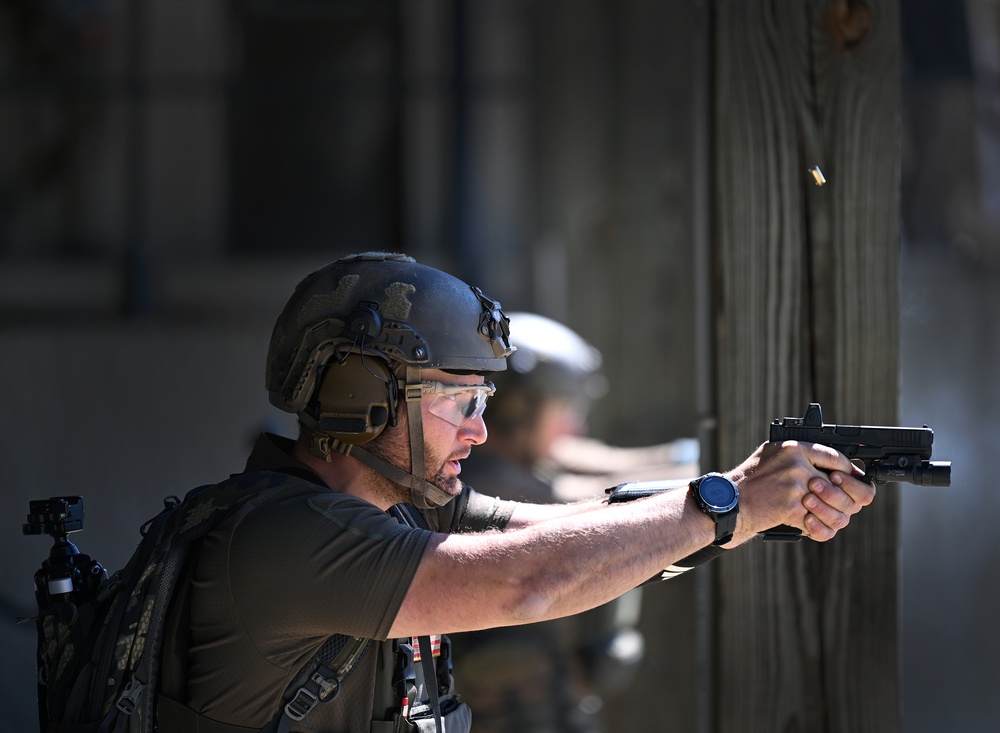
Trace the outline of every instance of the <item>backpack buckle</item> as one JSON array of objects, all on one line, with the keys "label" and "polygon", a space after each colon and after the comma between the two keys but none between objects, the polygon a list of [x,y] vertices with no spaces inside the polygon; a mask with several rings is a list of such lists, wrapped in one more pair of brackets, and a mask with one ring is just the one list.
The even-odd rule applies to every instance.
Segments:
[{"label": "backpack buckle", "polygon": [[315,706],[318,702],[318,697],[305,687],[301,687],[296,693],[295,697],[286,704],[284,709],[287,716],[296,722],[302,720]]},{"label": "backpack buckle", "polygon": [[122,691],[115,703],[116,708],[126,715],[132,715],[138,707],[139,699],[147,685],[137,680],[133,676]]},{"label": "backpack buckle", "polygon": [[[310,677],[308,682],[298,689],[294,697],[286,704],[284,709],[289,718],[295,721],[301,721],[319,702],[329,702],[339,695],[340,681],[336,674],[329,678],[324,676],[320,671],[316,671]],[[313,682],[315,692],[306,686]]]}]

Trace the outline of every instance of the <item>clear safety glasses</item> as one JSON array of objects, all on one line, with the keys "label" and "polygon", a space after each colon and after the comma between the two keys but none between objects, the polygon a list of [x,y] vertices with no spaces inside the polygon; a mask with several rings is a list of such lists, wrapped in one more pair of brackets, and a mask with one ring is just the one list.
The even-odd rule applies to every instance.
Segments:
[{"label": "clear safety glasses", "polygon": [[427,411],[459,428],[472,420],[482,415],[487,403],[487,398],[496,392],[492,382],[487,381],[480,385],[450,385],[435,381],[423,381],[421,384],[422,392],[433,394]]}]

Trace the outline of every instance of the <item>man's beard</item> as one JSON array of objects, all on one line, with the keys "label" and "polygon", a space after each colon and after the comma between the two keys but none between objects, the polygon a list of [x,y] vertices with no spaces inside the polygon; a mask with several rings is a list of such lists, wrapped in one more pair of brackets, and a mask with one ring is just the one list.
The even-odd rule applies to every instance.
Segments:
[{"label": "man's beard", "polygon": [[[363,447],[370,453],[409,473],[411,472],[411,463],[408,437],[405,430],[389,435],[385,433]],[[434,454],[425,443],[425,465],[422,471],[416,472],[417,477],[428,481],[450,495],[455,496],[460,492],[460,481],[457,476],[447,476],[445,469],[447,461]],[[411,490],[392,481],[376,471],[372,488],[377,496],[390,504],[405,503],[412,503]]]},{"label": "man's beard", "polygon": [[[460,493],[461,485],[460,479],[456,476],[450,476],[446,475],[444,462],[438,461],[438,469],[432,478],[427,480],[450,495],[455,496]],[[429,464],[426,471],[432,470]]]}]

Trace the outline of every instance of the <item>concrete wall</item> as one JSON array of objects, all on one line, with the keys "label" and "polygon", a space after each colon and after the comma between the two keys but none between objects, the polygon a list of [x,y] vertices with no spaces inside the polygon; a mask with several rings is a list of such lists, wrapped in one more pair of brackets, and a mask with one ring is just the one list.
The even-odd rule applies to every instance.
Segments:
[{"label": "concrete wall", "polygon": [[1000,575],[996,568],[1000,539],[995,520],[1000,514],[1000,498],[990,461],[996,452],[1000,431],[1000,272],[996,267],[937,244],[925,243],[909,248],[903,262],[901,420],[908,425],[930,425],[935,431],[934,458],[952,461],[952,488],[901,487],[901,658],[904,724],[906,733],[934,733],[963,730],[996,730],[1000,725],[1000,710],[995,695],[996,682],[995,661],[1000,653],[1000,635],[995,626],[1000,613]]}]

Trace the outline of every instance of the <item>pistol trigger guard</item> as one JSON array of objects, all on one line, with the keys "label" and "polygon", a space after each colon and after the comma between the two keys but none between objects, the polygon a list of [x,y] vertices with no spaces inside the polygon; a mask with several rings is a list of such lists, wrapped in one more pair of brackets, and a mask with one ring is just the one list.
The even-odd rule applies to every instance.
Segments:
[{"label": "pistol trigger guard", "polygon": [[763,542],[797,542],[801,540],[803,536],[802,530],[786,525],[780,525],[769,530],[760,533],[763,537]]}]

